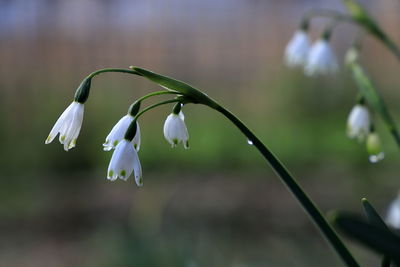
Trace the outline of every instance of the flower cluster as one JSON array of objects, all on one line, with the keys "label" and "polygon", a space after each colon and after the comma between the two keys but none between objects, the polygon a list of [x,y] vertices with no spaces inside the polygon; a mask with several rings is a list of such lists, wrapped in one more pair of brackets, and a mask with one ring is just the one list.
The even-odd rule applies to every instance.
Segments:
[{"label": "flower cluster", "polygon": [[[107,175],[107,180],[114,181],[118,179],[127,180],[129,176],[133,173],[135,177],[136,185],[143,186],[142,171],[138,153],[141,143],[140,128],[137,120],[140,102],[135,102],[129,109],[128,114],[122,117],[115,125],[107,136],[103,145],[104,151],[110,151],[114,149],[108,168]],[[84,104],[75,100],[61,115],[55,124],[45,142],[47,144],[52,142],[58,133],[60,134],[60,143],[63,144],[66,151],[74,147],[82,125],[83,119]],[[168,116],[164,124],[164,135],[166,140],[174,147],[181,142],[187,150],[189,135],[184,120],[181,103],[177,103],[174,108],[172,113]]]},{"label": "flower cluster", "polygon": [[304,67],[304,73],[309,76],[314,76],[322,74],[332,74],[338,72],[338,65],[336,57],[329,43],[329,39],[330,35],[324,36],[317,41],[312,46],[309,39],[307,29],[299,29],[294,35],[286,47],[284,57],[286,64],[290,67]]},{"label": "flower cluster", "polygon": [[[313,76],[336,73],[339,68],[336,56],[329,43],[333,28],[332,25],[326,28],[321,37],[312,46],[308,34],[309,21],[304,20],[286,47],[284,55],[285,64],[291,67],[303,67],[305,75]],[[360,142],[365,142],[367,151],[369,154],[369,160],[374,163],[379,161],[384,158],[380,139],[378,135],[374,130],[369,110],[365,103],[364,97],[360,97],[363,98],[352,109],[347,120],[347,134],[349,138],[356,139]],[[359,57],[359,45],[356,41],[346,54],[345,59],[346,64],[352,67]],[[363,80],[361,83],[365,83],[365,77],[355,77],[359,80]],[[361,82],[357,81],[358,84]]]}]

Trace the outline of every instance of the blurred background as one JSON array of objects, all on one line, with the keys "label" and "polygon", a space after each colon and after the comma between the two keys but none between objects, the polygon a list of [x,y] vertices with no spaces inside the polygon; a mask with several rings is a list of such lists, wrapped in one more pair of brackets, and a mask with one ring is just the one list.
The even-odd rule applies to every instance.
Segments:
[{"label": "blurred background", "polygon": [[[86,75],[99,68],[141,66],[195,85],[238,115],[288,167],[325,214],[334,209],[361,212],[360,199],[367,196],[383,215],[387,206],[400,188],[398,149],[379,119],[375,122],[383,140],[386,158],[378,164],[369,164],[364,146],[346,137],[345,130],[347,115],[355,101],[357,89],[345,67],[334,77],[307,78],[301,71],[286,68],[282,61],[284,48],[296,29],[303,13],[312,8],[328,8],[343,10],[340,1],[306,0],[301,1],[253,0],[151,0],[147,1],[121,0],[0,0],[0,136],[1,140],[0,215],[0,266],[181,266],[185,267],[220,266],[335,266],[343,265],[293,198],[259,154],[226,119],[202,106],[191,105],[184,108],[190,136],[191,149],[171,148],[163,138],[162,125],[172,107],[162,107],[141,117],[142,146],[139,154],[143,169],[145,186],[138,189],[133,180],[110,182],[106,180],[106,172],[111,153],[101,151],[104,138],[135,99],[159,88],[143,79],[125,74],[102,74],[94,79],[90,98],[85,107],[84,124],[75,149],[65,153],[57,140],[46,146],[44,141],[57,118],[71,101],[76,88]],[[366,38],[362,61],[379,88],[398,122],[400,93],[398,89],[400,64],[387,50],[374,40]],[[362,1],[394,40],[400,44],[400,3],[396,0],[371,1]],[[332,43],[340,62],[358,30],[352,25],[339,25],[334,32]],[[377,266],[381,259],[346,239],[354,254],[364,266]],[[312,24],[312,38],[316,39],[328,21],[316,18]]]}]

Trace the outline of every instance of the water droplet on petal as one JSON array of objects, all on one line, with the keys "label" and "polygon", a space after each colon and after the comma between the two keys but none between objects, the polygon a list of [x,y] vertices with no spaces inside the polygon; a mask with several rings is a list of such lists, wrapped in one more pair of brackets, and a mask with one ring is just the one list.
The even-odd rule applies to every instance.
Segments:
[{"label": "water droplet on petal", "polygon": [[252,141],[248,139],[247,142],[249,145],[253,145],[253,142]]}]

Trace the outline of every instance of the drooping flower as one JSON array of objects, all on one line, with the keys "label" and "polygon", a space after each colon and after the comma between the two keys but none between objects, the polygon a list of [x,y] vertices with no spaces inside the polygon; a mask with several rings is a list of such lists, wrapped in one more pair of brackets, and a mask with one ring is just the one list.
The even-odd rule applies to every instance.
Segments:
[{"label": "drooping flower", "polygon": [[368,134],[366,142],[366,147],[369,154],[369,160],[371,163],[375,163],[383,159],[384,159],[384,154],[379,136],[376,132],[373,131]]},{"label": "drooping flower", "polygon": [[349,138],[356,138],[360,141],[363,141],[367,137],[370,130],[370,117],[368,109],[365,105],[361,104],[356,104],[352,109],[348,117],[347,124],[347,134]]},{"label": "drooping flower", "polygon": [[310,43],[308,35],[306,31],[302,29],[301,29],[297,31],[296,31],[294,35],[286,47],[285,52],[284,58],[286,63],[289,67],[294,67],[303,66],[306,64],[308,55],[310,48]]},{"label": "drooping flower", "polygon": [[386,218],[386,223],[396,229],[400,230],[400,194],[399,194],[396,199],[393,200],[388,209],[387,215]]},{"label": "drooping flower", "polygon": [[138,186],[142,186],[143,185],[141,164],[140,163],[138,155],[133,143],[126,139],[122,139],[116,147],[114,151],[108,168],[107,177],[110,181],[114,181],[118,178],[123,180],[127,180],[130,175],[134,172],[135,180]]},{"label": "drooping flower", "polygon": [[327,39],[322,38],[313,45],[310,50],[305,68],[305,75],[312,76],[322,74],[331,74],[337,72],[338,68],[338,65],[336,57]]},{"label": "drooping flower", "polygon": [[82,124],[83,120],[84,108],[84,104],[74,101],[67,108],[61,115],[51,130],[49,135],[45,141],[45,145],[51,143],[59,132],[59,139],[60,143],[64,145],[64,150],[67,151],[75,146],[77,138],[79,134]]},{"label": "drooping flower", "polygon": [[[128,128],[132,121],[133,121],[134,117],[129,114],[127,114],[119,120],[115,126],[112,129],[106,138],[104,145],[103,143],[104,148],[102,148],[106,151],[109,151],[117,146],[119,142],[123,139]],[[139,152],[141,142],[140,133],[140,128],[138,123],[136,121],[136,126],[137,128],[135,136],[132,141],[133,144],[137,152],[138,150]]]},{"label": "drooping flower", "polygon": [[168,116],[164,124],[163,132],[166,139],[171,145],[172,147],[176,147],[180,142],[182,142],[185,149],[189,147],[188,141],[189,137],[187,128],[184,121],[184,116],[181,110],[178,114],[172,113]]}]

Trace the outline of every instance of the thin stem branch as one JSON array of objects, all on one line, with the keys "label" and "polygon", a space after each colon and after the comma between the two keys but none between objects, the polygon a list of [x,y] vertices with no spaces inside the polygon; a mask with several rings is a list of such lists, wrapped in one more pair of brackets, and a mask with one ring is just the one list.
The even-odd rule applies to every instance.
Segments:
[{"label": "thin stem branch", "polygon": [[313,9],[304,13],[302,21],[307,22],[311,19],[315,17],[324,17],[333,19],[337,21],[350,22],[354,22],[353,18],[350,16],[335,10],[325,9]]},{"label": "thin stem branch", "polygon": [[314,9],[309,11],[304,14],[302,20],[301,25],[308,25],[310,20],[315,17],[325,17],[330,18],[336,21],[346,22],[356,24],[371,34],[377,39],[383,43],[386,47],[388,49],[400,60],[400,49],[392,39],[388,37],[388,35],[383,31],[381,29],[376,23],[371,20],[359,20],[355,19],[351,16],[347,15],[335,10],[325,9]]},{"label": "thin stem branch", "polygon": [[167,104],[172,103],[180,102],[180,100],[176,99],[172,99],[164,101],[163,101],[152,105],[147,107],[141,111],[135,116],[134,120],[138,121],[137,120],[140,116],[146,112],[159,106]]},{"label": "thin stem branch", "polygon": [[176,91],[173,91],[169,90],[167,91],[158,91],[151,93],[150,93],[146,95],[141,97],[134,102],[140,102],[151,97],[160,95],[169,94],[182,94]]},{"label": "thin stem branch", "polygon": [[133,70],[120,68],[107,68],[105,69],[101,69],[93,72],[86,77],[91,78],[92,78],[97,75],[102,73],[109,72],[117,72],[131,74],[140,75],[140,74]]},{"label": "thin stem branch", "polygon": [[341,240],[322,214],[295,179],[273,153],[255,136],[251,130],[234,115],[219,104],[216,110],[223,114],[228,119],[248,138],[270,164],[276,173],[302,206],[319,229],[330,243],[346,264],[350,267],[359,267],[359,265]]}]

